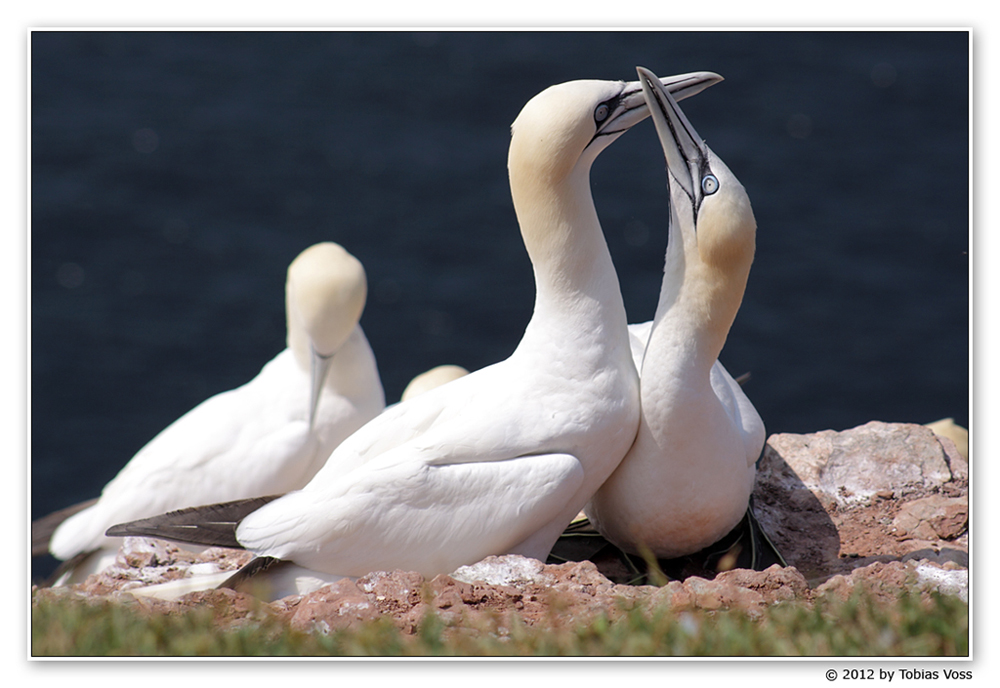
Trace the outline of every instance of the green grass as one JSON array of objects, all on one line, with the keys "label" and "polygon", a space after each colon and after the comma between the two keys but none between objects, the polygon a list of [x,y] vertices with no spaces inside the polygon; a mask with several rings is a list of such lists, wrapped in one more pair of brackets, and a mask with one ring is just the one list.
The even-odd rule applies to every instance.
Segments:
[{"label": "green grass", "polygon": [[219,629],[210,608],[178,614],[145,614],[132,605],[62,599],[34,599],[32,606],[32,656],[585,656],[966,656],[968,652],[968,606],[957,598],[936,595],[926,604],[915,595],[906,595],[891,603],[878,603],[860,594],[846,601],[821,600],[811,607],[798,603],[784,603],[769,608],[757,619],[739,611],[674,613],[666,609],[632,609],[613,622],[603,617],[586,624],[573,624],[555,614],[547,628],[528,627],[517,619],[506,623],[497,617],[474,626],[449,625],[437,616],[426,616],[414,635],[403,634],[383,618],[349,631],[335,631],[327,635],[291,630],[276,619],[266,618],[237,628]]}]

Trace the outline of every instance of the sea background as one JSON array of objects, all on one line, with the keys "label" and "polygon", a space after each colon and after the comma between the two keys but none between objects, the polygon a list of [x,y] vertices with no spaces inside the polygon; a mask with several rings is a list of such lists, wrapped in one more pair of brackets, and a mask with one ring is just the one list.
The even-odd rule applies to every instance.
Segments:
[{"label": "sea background", "polygon": [[[289,262],[312,242],[336,240],[364,263],[370,284],[362,323],[378,361],[388,403],[394,402],[412,376],[441,363],[457,363],[474,371],[512,353],[531,315],[535,287],[510,200],[506,169],[509,126],[527,99],[551,84],[581,78],[634,80],[636,64],[662,74],[715,70],[726,80],[681,104],[695,128],[747,188],[758,224],[757,250],[744,301],[720,359],[734,375],[752,373],[745,389],[772,433],[846,429],[873,420],[925,423],[947,416],[969,425],[969,35],[964,31],[716,31],[304,32],[34,31],[30,36],[30,323],[30,509],[32,518],[96,495],[143,444],[199,401],[250,380],[284,345],[284,277]],[[652,319],[661,282],[668,207],[663,158],[651,123],[646,120],[602,153],[591,173],[595,202],[619,276],[630,323]]]}]

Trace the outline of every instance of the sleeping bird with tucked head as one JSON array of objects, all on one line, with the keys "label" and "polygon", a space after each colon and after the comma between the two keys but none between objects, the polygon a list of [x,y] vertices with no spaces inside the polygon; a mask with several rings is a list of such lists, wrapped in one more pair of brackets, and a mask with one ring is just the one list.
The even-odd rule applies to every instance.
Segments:
[{"label": "sleeping bird with tucked head", "polygon": [[310,482],[339,443],[381,412],[386,404],[374,356],[359,323],[366,299],[366,275],[361,263],[337,243],[325,242],[308,247],[288,266],[286,288],[287,348],[266,364],[255,378],[243,386],[211,397],[176,420],[147,443],[104,488],[99,498],[32,524],[33,556],[48,551],[64,562],[57,572],[56,583],[69,585],[113,564],[122,539],[105,537],[105,531],[114,524],[188,506],[255,497],[298,489]]}]

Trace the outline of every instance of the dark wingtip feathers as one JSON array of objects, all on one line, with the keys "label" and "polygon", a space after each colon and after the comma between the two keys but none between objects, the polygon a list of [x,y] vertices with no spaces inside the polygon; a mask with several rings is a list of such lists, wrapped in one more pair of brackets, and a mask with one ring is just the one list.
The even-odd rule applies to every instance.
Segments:
[{"label": "dark wingtip feathers", "polygon": [[110,537],[127,537],[131,536],[150,537],[206,546],[216,546],[242,549],[242,545],[236,539],[236,528],[244,517],[282,495],[271,495],[182,509],[151,517],[115,525],[108,529],[105,534]]}]

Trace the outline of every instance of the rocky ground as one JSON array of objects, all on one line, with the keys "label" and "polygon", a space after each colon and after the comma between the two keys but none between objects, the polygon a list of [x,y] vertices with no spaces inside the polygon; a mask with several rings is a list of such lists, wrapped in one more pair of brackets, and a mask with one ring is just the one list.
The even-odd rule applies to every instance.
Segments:
[{"label": "rocky ground", "polygon": [[632,606],[667,604],[676,610],[741,608],[757,615],[768,605],[795,599],[808,601],[827,593],[845,597],[861,584],[877,596],[894,597],[902,590],[938,591],[968,599],[969,520],[967,436],[940,427],[874,422],[842,432],[826,431],[805,435],[777,434],[770,437],[760,460],[753,508],[761,527],[789,565],[774,564],[762,572],[741,568],[720,571],[689,565],[664,569],[674,578],[662,586],[628,584],[637,577],[621,558],[608,554],[609,548],[592,547],[584,560],[551,565],[517,556],[494,557],[428,581],[415,572],[374,572],[355,581],[344,580],[308,595],[289,597],[264,606],[248,594],[224,589],[193,593],[171,602],[131,594],[128,590],[205,571],[237,569],[251,557],[245,552],[216,549],[194,554],[161,542],[130,537],[119,556],[118,567],[77,586],[37,591],[36,599],[54,596],[110,597],[151,610],[169,611],[212,605],[223,624],[243,623],[263,615],[275,615],[298,629],[327,631],[386,616],[399,628],[410,633],[429,609],[443,618],[474,627],[477,614],[506,617],[513,613],[530,625],[553,623],[558,618],[581,622],[603,612],[613,617]]}]

